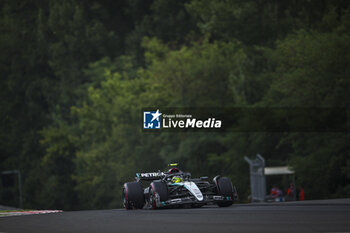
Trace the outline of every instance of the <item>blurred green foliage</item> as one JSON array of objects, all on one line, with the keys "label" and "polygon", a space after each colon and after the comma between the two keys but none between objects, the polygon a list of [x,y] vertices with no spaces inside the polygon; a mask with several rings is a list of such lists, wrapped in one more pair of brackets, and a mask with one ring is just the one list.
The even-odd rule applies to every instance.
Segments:
[{"label": "blurred green foliage", "polygon": [[[156,0],[108,1],[90,0],[34,1],[6,0],[0,2],[0,148],[1,170],[20,169],[23,175],[24,204],[26,208],[82,209],[115,208],[121,206],[121,187],[124,182],[132,180],[135,172],[163,169],[168,162],[180,162],[182,169],[190,171],[195,176],[223,174],[230,177],[237,187],[241,200],[247,200],[249,193],[249,169],[242,157],[261,153],[267,161],[267,165],[292,165],[296,172],[297,184],[303,185],[307,199],[345,197],[350,195],[350,140],[348,133],[164,133],[145,133],[141,131],[140,114],[142,108],[151,106],[178,107],[349,107],[350,95],[350,17],[348,1],[312,0],[288,1],[258,0],[240,1]],[[4,192],[9,190],[0,191],[0,203],[14,203]]]}]

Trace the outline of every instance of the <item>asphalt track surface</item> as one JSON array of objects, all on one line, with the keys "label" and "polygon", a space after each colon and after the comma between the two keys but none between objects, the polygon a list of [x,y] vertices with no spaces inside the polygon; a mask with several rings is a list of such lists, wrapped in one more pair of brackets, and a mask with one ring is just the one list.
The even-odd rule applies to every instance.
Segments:
[{"label": "asphalt track surface", "polygon": [[241,204],[226,208],[206,207],[195,209],[142,210],[136,210],[128,211],[123,209],[80,211],[64,212],[60,213],[39,215],[4,217],[0,218],[0,232],[13,233],[23,232],[50,233],[72,232],[77,233],[102,233],[117,232],[126,233],[130,232],[161,233],[170,233],[174,232],[178,233],[197,232],[205,233],[232,232],[252,232],[256,233],[263,232],[350,232],[350,199],[340,199],[336,200],[310,201],[283,203],[259,204]]}]

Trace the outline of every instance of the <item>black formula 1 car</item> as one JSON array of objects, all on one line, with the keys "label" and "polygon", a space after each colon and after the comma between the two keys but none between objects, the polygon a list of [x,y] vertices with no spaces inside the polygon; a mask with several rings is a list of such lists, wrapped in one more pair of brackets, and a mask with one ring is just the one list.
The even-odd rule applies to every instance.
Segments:
[{"label": "black formula 1 car", "polygon": [[207,181],[208,177],[192,178],[190,173],[184,172],[173,166],[169,171],[165,172],[160,171],[151,173],[136,173],[136,181],[125,183],[123,187],[123,204],[126,209],[140,209],[144,208],[151,209],[175,207],[200,207],[207,204],[216,204],[221,207],[231,206],[238,197],[236,189],[229,178],[218,176],[214,177],[213,184]]}]

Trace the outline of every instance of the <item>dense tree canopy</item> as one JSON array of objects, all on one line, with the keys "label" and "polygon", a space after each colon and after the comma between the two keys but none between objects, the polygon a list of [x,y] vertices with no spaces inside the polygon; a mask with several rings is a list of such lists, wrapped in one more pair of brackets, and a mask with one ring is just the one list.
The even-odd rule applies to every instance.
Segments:
[{"label": "dense tree canopy", "polygon": [[[308,199],[317,198],[346,197],[350,195],[350,133],[287,132],[165,133],[146,133],[141,131],[140,110],[148,106],[183,107],[350,107],[350,10],[348,1],[314,0],[283,1],[265,0],[234,1],[208,0],[134,0],[130,1],[70,0],[54,1],[6,0],[0,2],[0,160],[0,170],[18,169],[22,172],[24,205],[27,208],[84,209],[121,207],[121,184],[132,179],[135,172],[163,169],[168,162],[178,161],[183,169],[191,171],[193,175],[228,175],[237,187],[242,201],[247,201],[249,193],[249,169],[242,156],[254,156],[257,152],[264,156],[268,165],[290,165],[296,170],[296,183],[302,185]],[[1,181],[0,204],[18,205],[14,188]]]}]

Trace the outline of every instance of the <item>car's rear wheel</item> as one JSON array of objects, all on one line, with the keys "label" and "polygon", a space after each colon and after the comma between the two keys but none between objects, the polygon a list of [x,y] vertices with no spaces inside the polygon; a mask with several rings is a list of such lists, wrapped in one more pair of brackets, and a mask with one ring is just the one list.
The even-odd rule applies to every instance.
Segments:
[{"label": "car's rear wheel", "polygon": [[221,201],[217,202],[217,205],[220,207],[227,207],[232,205],[233,203],[234,193],[234,189],[231,180],[227,177],[219,177],[216,182],[217,190],[217,194],[224,197],[226,200]]},{"label": "car's rear wheel", "polygon": [[127,182],[129,183],[125,183],[123,187],[123,194],[122,192],[123,198],[123,204],[125,208],[129,210],[132,209],[142,209],[145,203],[144,194],[142,186],[137,182]]},{"label": "car's rear wheel", "polygon": [[149,198],[150,196],[149,202],[151,206],[152,209],[155,209],[159,207],[161,202],[168,200],[169,196],[168,188],[165,182],[161,181],[155,181],[151,183],[149,193],[150,193]]}]

